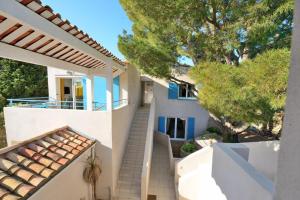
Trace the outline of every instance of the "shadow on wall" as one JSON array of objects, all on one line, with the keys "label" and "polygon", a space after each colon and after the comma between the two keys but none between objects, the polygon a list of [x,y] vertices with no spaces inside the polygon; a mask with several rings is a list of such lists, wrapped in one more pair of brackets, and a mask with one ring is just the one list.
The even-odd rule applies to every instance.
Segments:
[{"label": "shadow on wall", "polygon": [[[96,190],[97,198],[104,199],[111,199],[112,191],[111,192],[112,184],[111,178],[112,160],[112,149],[105,146],[95,138],[91,139],[95,139],[96,143],[95,148],[95,153],[99,160],[99,164],[101,169],[101,174],[99,178],[96,186]],[[73,129],[74,131],[79,133],[83,135],[84,136],[91,138],[91,137],[80,131]],[[83,176],[83,171],[81,175],[79,176]],[[88,195],[91,196],[91,194]]]},{"label": "shadow on wall", "polygon": [[[98,141],[96,141],[96,146],[95,150],[96,154],[99,159],[100,165],[102,172],[97,183],[96,191],[97,197],[97,198],[104,199],[110,199],[112,191],[111,190],[112,184],[111,177],[111,173],[112,165],[111,167],[112,159],[112,149],[107,147],[103,145]],[[103,164],[103,160],[105,160],[107,164],[106,165],[105,167]]]}]

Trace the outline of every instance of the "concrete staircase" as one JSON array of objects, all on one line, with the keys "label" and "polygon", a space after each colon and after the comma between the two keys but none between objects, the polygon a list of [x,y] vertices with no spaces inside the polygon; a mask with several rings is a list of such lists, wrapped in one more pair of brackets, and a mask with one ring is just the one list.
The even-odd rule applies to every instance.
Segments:
[{"label": "concrete staircase", "polygon": [[149,113],[149,107],[142,107],[137,110],[134,118],[132,123],[131,128],[128,139],[127,145],[119,175],[119,179],[116,193],[119,196],[115,199],[124,200],[137,200],[141,198],[141,178],[144,153]]}]

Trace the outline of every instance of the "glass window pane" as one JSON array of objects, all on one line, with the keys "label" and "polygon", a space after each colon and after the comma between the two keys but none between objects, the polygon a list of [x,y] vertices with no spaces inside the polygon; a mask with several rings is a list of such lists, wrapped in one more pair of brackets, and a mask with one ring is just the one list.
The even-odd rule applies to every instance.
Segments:
[{"label": "glass window pane", "polygon": [[176,138],[181,139],[185,139],[185,127],[186,121],[184,119],[178,118],[177,119],[177,133]]},{"label": "glass window pane", "polygon": [[167,134],[171,137],[169,138],[174,138],[175,128],[175,118],[167,118],[167,126],[166,124]]},{"label": "glass window pane", "polygon": [[186,84],[181,84],[183,85],[179,85],[179,97],[182,97],[186,98],[186,93],[187,91]]}]

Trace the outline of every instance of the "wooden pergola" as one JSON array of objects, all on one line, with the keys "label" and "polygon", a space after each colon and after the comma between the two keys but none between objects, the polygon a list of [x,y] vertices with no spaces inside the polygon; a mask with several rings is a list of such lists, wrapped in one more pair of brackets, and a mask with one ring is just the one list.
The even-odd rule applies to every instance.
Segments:
[{"label": "wooden pergola", "polygon": [[93,76],[97,75],[106,77],[107,82],[106,87],[107,101],[107,109],[109,112],[112,108],[112,79],[126,70],[126,64],[123,62],[85,33],[67,20],[63,20],[59,14],[54,12],[49,6],[42,5],[41,1],[37,0],[2,0],[0,3],[0,57],[31,63],[43,66],[52,67],[85,74],[87,78],[86,87],[87,85],[87,109],[92,111],[93,93]]},{"label": "wooden pergola", "polygon": [[[0,2],[0,56],[17,60],[43,65],[49,66],[48,62],[42,61],[56,61],[51,65],[61,64],[60,68],[64,68],[73,66],[75,71],[86,72],[86,69],[90,69],[90,71],[98,71],[110,65],[115,73],[119,70],[124,70],[125,64],[87,34],[80,30],[75,25],[71,25],[68,20],[63,20],[59,14],[54,12],[49,6],[45,6],[38,0],[6,0]],[[34,57],[35,62],[27,57]],[[27,56],[25,56],[25,51]]]}]

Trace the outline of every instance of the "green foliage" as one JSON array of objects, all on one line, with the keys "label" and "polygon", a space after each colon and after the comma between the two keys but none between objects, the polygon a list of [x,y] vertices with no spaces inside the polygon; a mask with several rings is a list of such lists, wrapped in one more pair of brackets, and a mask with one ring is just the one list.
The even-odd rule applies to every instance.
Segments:
[{"label": "green foliage", "polygon": [[271,50],[259,55],[254,59],[241,63],[239,67],[213,62],[208,62],[202,63],[193,68],[190,72],[191,77],[202,86],[199,92],[199,97],[201,105],[218,117],[224,116],[234,121],[241,121],[258,124],[266,124],[272,121],[275,114],[283,111],[285,103],[286,95],[288,74],[290,58],[290,52],[286,49],[279,49],[277,50]]},{"label": "green foliage", "polygon": [[196,151],[197,151],[197,147],[195,143],[189,142],[186,143],[181,146],[181,151],[188,153],[192,153]]},{"label": "green foliage", "polygon": [[236,136],[235,138],[234,135],[228,133],[224,133],[223,135],[223,139],[222,142],[225,143],[238,143],[237,138],[236,140]]},{"label": "green foliage", "polygon": [[122,6],[133,23],[132,34],[125,33],[119,37],[119,48],[128,61],[141,69],[145,73],[158,77],[163,77],[169,79],[178,71],[179,67],[184,66],[180,60],[184,57],[190,58],[195,66],[200,63],[211,62],[233,64],[238,64],[241,59],[253,58],[258,54],[274,48],[289,48],[291,38],[293,11],[293,0],[279,0],[275,1],[265,0],[257,1],[253,0],[247,1],[225,0],[149,0],[145,1],[135,0],[119,0]]},{"label": "green foliage", "polygon": [[10,98],[16,98],[35,97],[48,96],[48,91],[47,86],[48,88],[47,77],[47,71],[46,67],[39,66],[12,60],[0,58],[0,112],[6,103],[5,99]]},{"label": "green foliage", "polygon": [[6,146],[6,136],[4,122],[4,116],[3,112],[0,112],[0,148],[2,148]]},{"label": "green foliage", "polygon": [[214,127],[210,127],[206,129],[208,130],[207,131],[211,133],[214,133],[221,134],[221,132],[218,128]]}]

